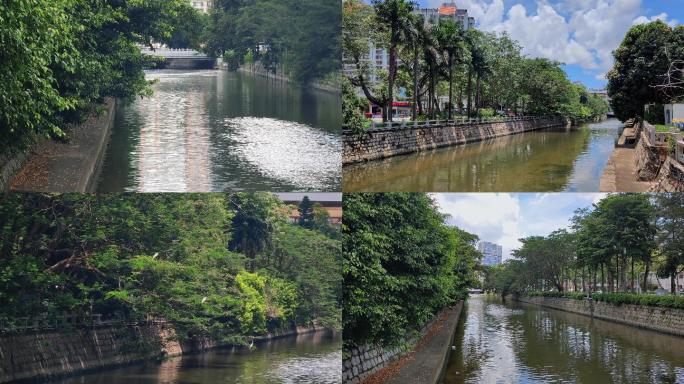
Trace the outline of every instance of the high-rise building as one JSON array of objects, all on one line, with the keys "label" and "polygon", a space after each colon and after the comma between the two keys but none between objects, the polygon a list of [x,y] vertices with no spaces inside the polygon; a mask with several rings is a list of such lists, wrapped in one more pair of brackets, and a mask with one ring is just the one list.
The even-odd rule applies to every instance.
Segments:
[{"label": "high-rise building", "polygon": [[[422,15],[425,23],[428,27],[437,24],[442,21],[448,20],[452,20],[460,24],[465,31],[475,27],[475,19],[468,16],[468,10],[457,8],[455,3],[444,3],[440,8],[422,8],[416,7],[412,13]],[[377,46],[373,41],[369,41],[369,52],[359,59],[367,62],[369,71],[369,83],[375,84],[379,81],[378,70],[389,70],[389,64],[387,49]],[[351,59],[343,56],[343,73],[348,77],[353,77],[356,73],[356,68]]]},{"label": "high-rise building", "polygon": [[429,25],[435,25],[446,20],[452,20],[460,24],[465,31],[475,26],[475,19],[468,16],[468,11],[465,9],[461,9],[457,8],[456,4],[452,2],[448,3],[443,3],[441,7],[437,8],[416,8],[413,13],[422,15],[425,23]]},{"label": "high-rise building", "polygon": [[502,260],[502,246],[497,244],[485,241],[481,241],[478,245],[478,250],[483,256],[482,264],[488,266],[496,265],[501,264]]},{"label": "high-rise building", "polygon": [[190,2],[191,4],[194,8],[206,13],[207,12],[211,9],[212,3],[212,1],[199,1],[191,0]]}]

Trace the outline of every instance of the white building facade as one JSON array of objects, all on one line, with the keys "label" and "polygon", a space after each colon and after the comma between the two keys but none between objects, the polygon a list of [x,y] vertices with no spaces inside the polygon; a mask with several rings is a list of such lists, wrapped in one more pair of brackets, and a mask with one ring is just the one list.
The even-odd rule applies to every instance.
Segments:
[{"label": "white building facade", "polygon": [[193,7],[194,8],[203,12],[206,13],[211,9],[212,5],[212,1],[194,0],[190,0],[190,3]]}]

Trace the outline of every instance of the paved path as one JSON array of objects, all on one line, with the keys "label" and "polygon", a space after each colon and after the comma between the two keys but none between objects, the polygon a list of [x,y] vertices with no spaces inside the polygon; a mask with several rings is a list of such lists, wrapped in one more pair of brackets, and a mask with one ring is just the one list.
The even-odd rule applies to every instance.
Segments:
[{"label": "paved path", "polygon": [[462,311],[463,302],[459,302],[455,307],[444,310],[434,324],[417,344],[413,351],[379,371],[365,380],[364,384],[376,383],[389,384],[406,384],[410,383],[421,384],[437,384],[440,380],[447,363],[459,318]]},{"label": "paved path", "polygon": [[69,143],[64,143],[47,140],[37,146],[13,179],[10,186],[11,190],[33,192],[89,192],[93,190],[97,169],[103,155],[114,115],[114,99],[107,99],[100,114],[94,113],[82,124],[68,129]]},{"label": "paved path", "polygon": [[654,183],[648,182],[638,181],[636,173],[635,156],[635,149],[631,148],[615,148],[605,168],[600,181],[599,192],[647,192]]}]

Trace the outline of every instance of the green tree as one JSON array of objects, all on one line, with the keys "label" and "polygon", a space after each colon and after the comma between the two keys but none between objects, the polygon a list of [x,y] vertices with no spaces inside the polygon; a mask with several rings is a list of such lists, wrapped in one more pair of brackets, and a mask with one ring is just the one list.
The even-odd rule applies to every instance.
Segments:
[{"label": "green tree", "polygon": [[302,227],[310,229],[314,227],[314,206],[308,197],[309,196],[304,196],[298,207],[299,216],[298,223]]},{"label": "green tree", "polygon": [[675,277],[684,270],[684,195],[677,193],[660,193],[655,195],[655,202],[658,215],[657,224],[658,233],[657,237],[660,253],[664,256],[665,260],[657,271],[660,277],[669,277],[671,282],[670,290],[673,295],[676,290]]},{"label": "green tree", "polygon": [[670,62],[670,54],[674,52],[673,39],[673,29],[660,20],[649,23],[632,26],[625,36],[621,44],[613,53],[615,60],[614,67],[607,73],[608,83],[608,93],[612,100],[613,109],[617,117],[623,121],[635,117],[644,118],[644,105],[652,103],[664,103],[668,101],[663,93],[655,87],[663,83],[663,76],[668,70]]}]

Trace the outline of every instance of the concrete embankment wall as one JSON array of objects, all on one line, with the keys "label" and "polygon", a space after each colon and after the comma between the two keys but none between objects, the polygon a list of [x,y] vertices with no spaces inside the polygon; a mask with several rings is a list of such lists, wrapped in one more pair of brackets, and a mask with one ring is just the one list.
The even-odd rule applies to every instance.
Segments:
[{"label": "concrete embankment wall", "polygon": [[[296,84],[297,83],[289,79],[290,78],[280,71],[274,74],[273,72],[267,70],[260,62],[257,62],[252,65],[248,65],[239,67],[238,70],[240,72],[252,74],[280,81]],[[313,81],[308,86],[314,89],[332,93],[341,94],[341,89],[339,85],[335,86],[335,85],[319,81]],[[227,69],[227,66],[223,67]]]},{"label": "concrete embankment wall", "polygon": [[413,348],[421,348],[414,357],[400,367],[386,382],[388,384],[418,382],[425,384],[438,384],[444,372],[450,352],[450,347],[456,331],[456,327],[463,305],[462,301],[452,308],[446,308],[421,328],[418,336],[405,338],[400,344],[410,346],[412,350],[406,350],[400,347],[387,348],[377,345],[367,345],[355,347],[350,350],[347,358],[343,358],[343,384],[358,384],[369,378],[394,362],[413,352]]},{"label": "concrete embankment wall", "polygon": [[552,308],[602,319],[679,336],[684,336],[684,310],[668,308],[624,304],[619,306],[608,303],[590,300],[579,300],[567,298],[541,297],[517,297],[516,301]]},{"label": "concrete embankment wall", "polygon": [[[41,382],[45,379],[93,371],[165,357],[197,352],[216,347],[230,347],[211,340],[204,339],[185,342],[178,342],[174,328],[160,325],[143,325],[139,326],[109,327],[81,330],[0,336],[0,383],[19,381],[24,382]],[[255,338],[260,341],[323,330],[319,326],[294,328],[276,333],[268,334]]]},{"label": "concrete embankment wall", "polygon": [[684,166],[671,157],[668,157],[661,167],[657,178],[650,192],[684,192]]},{"label": "concrete embankment wall", "polygon": [[92,112],[82,124],[71,126],[66,129],[69,142],[65,143],[49,140],[42,140],[28,153],[20,168],[15,175],[7,176],[10,180],[8,188],[14,190],[28,192],[91,192],[95,190],[99,169],[105,153],[110,133],[114,121],[116,101],[112,98],[107,98],[97,111]]},{"label": "concrete embankment wall", "polygon": [[503,122],[474,123],[467,125],[459,125],[424,127],[411,127],[383,130],[369,130],[359,135],[348,132],[343,133],[343,164],[350,164],[384,158],[443,147],[459,145],[493,138],[553,127],[565,127],[569,124],[564,118],[542,118],[532,120]]}]

